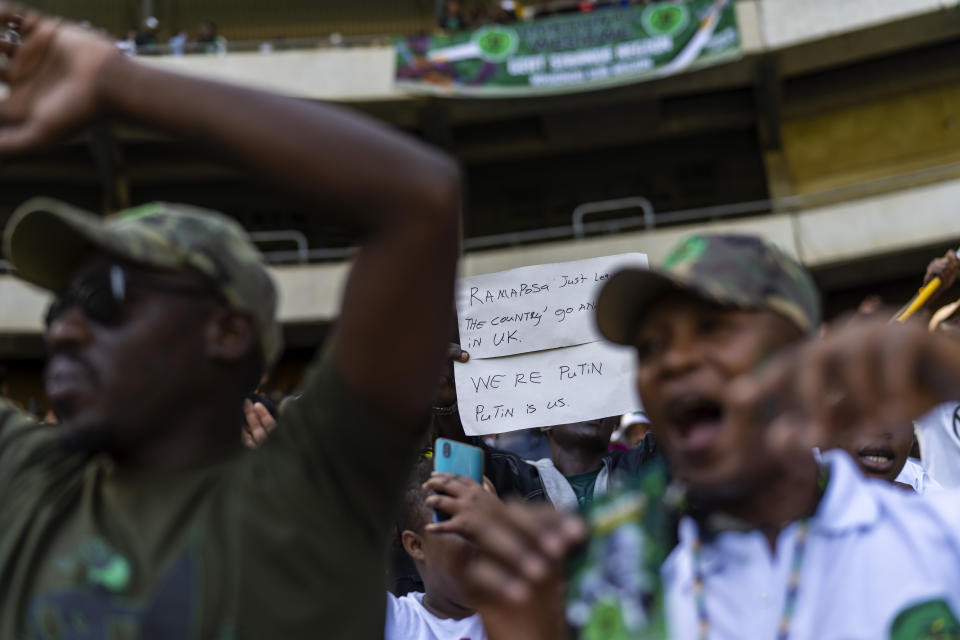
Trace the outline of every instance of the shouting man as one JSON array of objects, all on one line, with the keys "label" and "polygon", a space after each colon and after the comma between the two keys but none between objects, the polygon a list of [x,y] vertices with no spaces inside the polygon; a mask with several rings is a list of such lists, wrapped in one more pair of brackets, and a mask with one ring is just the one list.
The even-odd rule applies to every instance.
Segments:
[{"label": "shouting man", "polygon": [[[889,326],[886,321],[849,324],[821,340],[793,349],[819,326],[819,307],[813,281],[799,264],[768,243],[750,236],[692,236],[675,249],[659,270],[627,270],[613,276],[598,298],[598,323],[606,338],[635,347],[638,358],[637,385],[676,479],[685,487],[689,509],[679,526],[679,543],[661,569],[671,639],[807,638],[821,639],[955,637],[960,631],[960,516],[955,495],[945,492],[920,497],[885,484],[866,480],[846,452],[827,452],[818,464],[811,448],[828,434],[858,427],[861,422],[902,425],[940,401],[960,396],[960,345],[915,326]],[[558,622],[541,614],[556,607],[559,557],[583,535],[583,526],[569,516],[513,506],[487,515],[485,529],[477,534],[478,554],[465,575],[481,605],[490,638],[555,638],[563,634]],[[436,526],[449,531],[460,531],[455,500],[437,506],[455,517]]]}]

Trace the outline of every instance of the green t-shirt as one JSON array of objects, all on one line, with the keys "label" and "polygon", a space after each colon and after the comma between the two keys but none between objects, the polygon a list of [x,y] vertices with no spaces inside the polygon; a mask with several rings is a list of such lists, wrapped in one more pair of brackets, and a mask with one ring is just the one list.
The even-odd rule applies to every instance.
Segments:
[{"label": "green t-shirt", "polygon": [[580,507],[584,507],[593,501],[595,484],[602,467],[595,470],[569,476],[565,476],[576,496]]},{"label": "green t-shirt", "polygon": [[57,427],[37,426],[4,403],[0,411],[0,638],[187,639],[266,638],[382,638],[384,617],[384,552],[413,447],[409,438],[393,431],[343,382],[328,358],[309,372],[302,397],[286,407],[277,429],[259,450],[242,452],[197,469],[170,474],[131,476],[117,472],[103,455],[85,456],[59,448]]}]

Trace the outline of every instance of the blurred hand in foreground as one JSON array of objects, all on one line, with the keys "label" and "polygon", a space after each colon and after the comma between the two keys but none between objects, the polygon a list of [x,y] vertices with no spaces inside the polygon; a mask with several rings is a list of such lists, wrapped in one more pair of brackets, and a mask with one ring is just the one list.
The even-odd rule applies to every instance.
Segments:
[{"label": "blurred hand in foreground", "polygon": [[278,422],[261,402],[254,403],[246,399],[243,406],[245,421],[241,435],[243,444],[249,448],[255,448],[259,446],[265,441],[272,430],[276,428]]},{"label": "blurred hand in foreground", "polygon": [[757,428],[768,428],[769,438],[784,438],[782,444],[800,438],[804,445],[815,446],[837,431],[856,427],[864,422],[895,425],[913,420],[941,402],[960,397],[960,344],[939,335],[929,333],[921,323],[889,323],[885,318],[855,319],[837,324],[821,338],[787,352],[759,371],[738,378],[728,388],[725,419],[746,421]]},{"label": "blurred hand in foreground", "polygon": [[0,50],[10,58],[0,74],[0,80],[9,84],[10,94],[0,105],[0,153],[17,152],[49,144],[74,132],[105,114],[107,107],[101,87],[102,77],[110,72],[106,67],[113,61],[123,64],[123,57],[112,43],[81,26],[42,16],[32,11],[20,11],[5,3],[0,5],[0,24],[11,25],[17,34],[10,31],[0,44]]},{"label": "blurred hand in foreground", "polygon": [[564,609],[564,561],[569,551],[586,540],[586,526],[578,516],[556,511],[547,505],[504,504],[469,480],[447,474],[436,474],[423,486],[446,495],[435,495],[427,499],[427,506],[450,514],[450,520],[428,525],[427,531],[433,533],[456,533],[476,544],[477,552],[462,569],[461,582],[483,616],[488,635],[492,639],[556,640],[564,636],[566,628]]}]

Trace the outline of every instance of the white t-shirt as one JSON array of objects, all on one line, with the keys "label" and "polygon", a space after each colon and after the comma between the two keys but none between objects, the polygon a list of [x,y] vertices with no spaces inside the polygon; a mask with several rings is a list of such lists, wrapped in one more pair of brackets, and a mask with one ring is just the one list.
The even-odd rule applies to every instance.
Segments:
[{"label": "white t-shirt", "polygon": [[939,405],[915,422],[915,432],[920,448],[922,464],[927,473],[943,487],[949,489],[960,488],[960,403],[952,402]]},{"label": "white t-shirt", "polygon": [[385,631],[385,640],[486,640],[487,636],[480,615],[476,614],[460,620],[440,619],[428,611],[422,604],[424,594],[420,592],[411,592],[400,598],[395,597],[392,593],[387,593],[387,605]]},{"label": "white t-shirt", "polygon": [[[823,460],[832,470],[827,490],[810,524],[789,634],[790,639],[865,640],[917,638],[905,632],[937,624],[942,628],[960,628],[960,493],[953,491],[930,492],[923,496],[903,491],[883,481],[863,478],[853,460],[842,450],[823,453]],[[784,608],[796,543],[797,522],[780,532],[774,554],[761,532],[726,531],[703,543],[698,566],[703,579],[710,640],[733,640],[775,638]],[[698,614],[694,596],[694,546],[698,535],[697,524],[688,517],[681,522],[679,543],[662,567],[671,639],[688,640],[698,638]]]}]

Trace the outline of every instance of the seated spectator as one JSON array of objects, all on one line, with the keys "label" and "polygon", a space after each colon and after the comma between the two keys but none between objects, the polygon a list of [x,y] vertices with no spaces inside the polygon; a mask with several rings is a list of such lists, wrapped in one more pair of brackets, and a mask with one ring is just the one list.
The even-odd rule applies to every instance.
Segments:
[{"label": "seated spectator", "polygon": [[174,35],[169,39],[168,44],[172,56],[183,56],[186,50],[188,38],[187,33],[181,29],[176,29]]},{"label": "seated spectator", "polygon": [[196,40],[198,47],[202,52],[210,54],[223,54],[227,53],[227,40],[219,34],[217,24],[211,20],[202,24],[198,33]]},{"label": "seated spectator", "polygon": [[125,56],[133,56],[137,55],[137,46],[136,42],[138,31],[135,29],[130,28],[127,32],[125,39],[116,41],[116,46]]},{"label": "seated spectator", "polygon": [[438,25],[443,31],[450,32],[454,32],[463,30],[467,27],[462,8],[458,0],[446,0],[443,5],[438,21]]},{"label": "seated spectator", "polygon": [[156,17],[150,16],[145,19],[142,27],[137,33],[135,37],[135,42],[138,54],[154,54],[158,43],[158,36],[159,22]]},{"label": "seated spectator", "polygon": [[513,0],[501,0],[497,6],[493,10],[493,22],[500,24],[507,24],[518,21],[518,8],[517,3]]},{"label": "seated spectator", "polygon": [[459,568],[473,552],[473,544],[460,534],[432,534],[428,529],[429,523],[433,522],[434,512],[427,504],[432,494],[431,490],[442,486],[444,491],[451,491],[450,487],[460,488],[456,498],[472,500],[476,511],[487,501],[498,501],[494,495],[468,478],[453,478],[440,474],[435,481],[431,477],[432,461],[424,458],[415,468],[404,494],[403,508],[397,527],[403,548],[413,561],[424,585],[424,593],[413,591],[401,597],[388,593],[384,640],[487,640],[480,615],[470,604],[458,581]]}]

